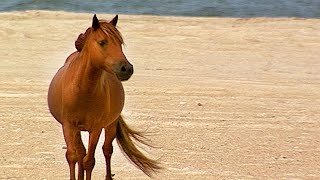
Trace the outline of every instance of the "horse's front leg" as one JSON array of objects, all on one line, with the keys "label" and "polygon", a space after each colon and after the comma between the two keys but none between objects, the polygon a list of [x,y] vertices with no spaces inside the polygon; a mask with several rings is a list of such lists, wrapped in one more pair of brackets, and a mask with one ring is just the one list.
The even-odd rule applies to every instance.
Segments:
[{"label": "horse's front leg", "polygon": [[74,127],[69,125],[70,124],[64,124],[62,127],[65,140],[67,146],[66,157],[69,166],[70,172],[70,180],[75,180],[75,165],[78,160],[76,144],[75,143],[76,140],[75,139],[77,132],[77,131]]},{"label": "horse's front leg", "polygon": [[105,179],[108,180],[112,180],[111,167],[111,158],[113,151],[112,141],[113,141],[116,135],[117,125],[117,121],[115,122],[109,126],[105,128],[105,140],[104,144],[102,148],[103,148],[103,152],[105,157],[106,165],[106,175]]},{"label": "horse's front leg", "polygon": [[86,150],[81,138],[81,134],[79,130],[78,133],[77,133],[75,138],[77,150],[78,162],[78,180],[83,180],[84,178],[84,173],[83,162],[83,158],[84,158],[86,154]]},{"label": "horse's front leg", "polygon": [[83,167],[86,172],[86,180],[91,180],[91,176],[92,172],[93,169],[95,164],[95,160],[94,156],[96,147],[100,136],[101,132],[102,129],[97,129],[99,130],[94,130],[89,132],[89,136],[88,151],[86,155],[83,160]]}]

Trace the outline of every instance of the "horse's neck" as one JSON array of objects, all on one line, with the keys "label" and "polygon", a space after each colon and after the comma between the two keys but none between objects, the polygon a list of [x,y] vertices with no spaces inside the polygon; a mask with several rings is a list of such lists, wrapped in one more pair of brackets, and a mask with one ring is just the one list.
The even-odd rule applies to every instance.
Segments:
[{"label": "horse's neck", "polygon": [[83,91],[89,91],[91,92],[100,88],[99,86],[103,85],[104,82],[105,84],[105,76],[103,71],[104,70],[93,67],[91,63],[90,62],[90,57],[86,55],[83,54],[85,53],[80,53],[78,57],[77,57],[70,63],[69,68],[71,68],[74,73],[73,82]]}]

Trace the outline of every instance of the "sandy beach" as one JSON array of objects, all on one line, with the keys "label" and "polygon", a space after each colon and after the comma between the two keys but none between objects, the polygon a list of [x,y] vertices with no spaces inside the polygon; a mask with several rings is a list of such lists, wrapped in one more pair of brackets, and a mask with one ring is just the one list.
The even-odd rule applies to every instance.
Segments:
[{"label": "sandy beach", "polygon": [[[320,179],[320,19],[278,18],[213,18],[138,16],[119,14],[119,28],[124,38],[125,44],[124,51],[129,61],[134,65],[135,73],[129,81],[123,83],[126,94],[126,101],[123,113],[128,124],[135,129],[148,132],[153,144],[159,148],[150,150],[150,156],[160,160],[165,169],[153,179],[193,180],[232,179]],[[56,122],[48,111],[46,99],[48,86],[55,73],[63,64],[67,56],[75,50],[74,40],[91,25],[92,14],[38,11],[0,13],[0,175],[0,179],[69,179],[68,165],[65,159],[65,144],[60,124]],[[114,180],[150,179],[126,160],[114,141],[115,151],[112,160],[112,171],[115,175]],[[103,179],[105,174],[104,156],[99,143],[96,153],[96,164],[93,174],[93,179]],[[110,19],[115,15],[107,14],[98,14],[99,19]],[[87,134],[83,132],[83,140],[88,140]]]}]

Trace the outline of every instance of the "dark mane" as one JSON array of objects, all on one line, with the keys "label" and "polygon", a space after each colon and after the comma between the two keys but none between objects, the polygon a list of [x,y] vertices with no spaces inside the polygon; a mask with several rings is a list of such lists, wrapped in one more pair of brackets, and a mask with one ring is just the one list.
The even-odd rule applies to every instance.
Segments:
[{"label": "dark mane", "polygon": [[92,29],[91,26],[90,29],[89,27],[83,35],[83,33],[79,34],[79,35],[76,41],[75,42],[75,46],[78,52],[79,50],[79,53],[82,49],[86,41],[86,40]]},{"label": "dark mane", "polygon": [[[100,20],[99,23],[100,23],[100,27],[104,33],[108,35],[111,39],[118,41],[120,44],[124,44],[124,42],[121,33],[111,24],[104,20]],[[85,31],[87,32],[83,33],[79,34],[79,35],[76,41],[75,42],[75,46],[77,50],[78,51],[80,52],[83,48],[87,38],[91,32],[92,31],[92,27],[90,27]]]}]

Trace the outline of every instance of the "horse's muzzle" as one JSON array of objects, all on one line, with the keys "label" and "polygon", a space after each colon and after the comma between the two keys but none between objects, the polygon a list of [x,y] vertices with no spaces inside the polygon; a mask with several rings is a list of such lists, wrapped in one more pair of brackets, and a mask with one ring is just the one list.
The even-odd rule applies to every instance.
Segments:
[{"label": "horse's muzzle", "polygon": [[115,65],[113,68],[114,71],[116,75],[120,81],[125,81],[129,79],[133,73],[134,72],[133,65],[128,62],[123,62],[125,63],[120,63],[119,65]]}]

